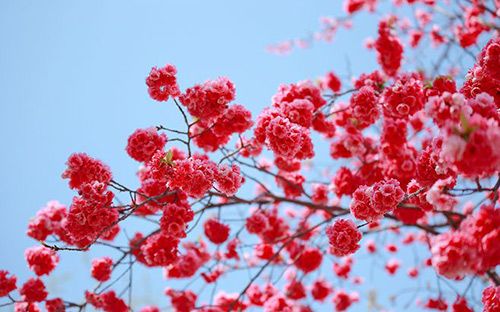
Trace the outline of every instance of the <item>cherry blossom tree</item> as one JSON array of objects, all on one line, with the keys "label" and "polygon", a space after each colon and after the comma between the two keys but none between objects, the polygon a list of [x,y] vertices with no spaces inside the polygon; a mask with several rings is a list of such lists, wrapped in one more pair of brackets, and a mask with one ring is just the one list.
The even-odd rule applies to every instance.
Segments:
[{"label": "cherry blossom tree", "polygon": [[[176,130],[158,120],[151,120],[151,128],[137,129],[124,142],[125,152],[138,163],[138,187],[125,185],[115,178],[111,168],[97,158],[80,151],[69,156],[62,177],[75,194],[69,204],[51,200],[27,223],[27,235],[36,241],[25,253],[26,262],[34,277],[19,282],[13,272],[0,271],[0,307],[14,306],[15,311],[81,311],[92,308],[109,312],[170,310],[177,311],[312,311],[320,307],[341,312],[350,308],[382,310],[372,295],[355,291],[365,278],[351,274],[359,258],[370,258],[383,263],[378,267],[391,277],[403,269],[416,286],[409,308],[448,311],[500,311],[500,278],[496,269],[500,261],[500,73],[499,2],[482,0],[392,0],[390,11],[384,11],[377,0],[345,0],[343,16],[322,18],[322,28],[312,36],[269,46],[270,52],[282,54],[323,41],[331,41],[337,31],[349,31],[360,12],[376,14],[379,19],[378,29],[363,43],[377,61],[378,69],[345,80],[329,68],[321,79],[282,84],[258,117],[236,101],[236,87],[229,78],[220,77],[185,88],[177,83],[178,69],[170,64],[153,67],[144,83],[154,105],[162,105],[172,118],[181,118],[185,127]],[[88,252],[97,246],[107,249],[106,256],[93,259],[87,277],[96,281],[93,289],[82,289],[79,302],[52,296],[45,287],[44,276],[56,270],[63,252]],[[167,281],[181,281],[185,286],[157,290],[157,296],[171,301],[167,309],[159,298],[156,306],[137,307],[133,302],[133,266],[162,267]],[[218,280],[243,271],[249,274],[238,291],[230,291]],[[149,225],[130,237],[123,235],[132,216]],[[329,145],[328,170],[320,170],[317,164],[319,146]],[[413,249],[414,265],[398,256],[400,249]],[[421,277],[426,271],[436,275],[429,284],[422,286]],[[392,295],[394,301],[404,291],[395,285]],[[128,281],[124,290],[115,286],[122,280]],[[480,300],[473,291],[480,288]]]}]

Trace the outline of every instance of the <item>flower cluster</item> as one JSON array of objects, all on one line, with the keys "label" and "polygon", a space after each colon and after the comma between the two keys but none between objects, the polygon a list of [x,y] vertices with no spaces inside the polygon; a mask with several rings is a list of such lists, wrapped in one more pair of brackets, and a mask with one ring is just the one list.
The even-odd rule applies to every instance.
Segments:
[{"label": "flower cluster", "polygon": [[0,270],[0,297],[2,297],[6,296],[17,288],[16,285],[17,280],[16,276],[13,275],[9,276],[9,272],[4,270]]},{"label": "flower cluster", "polygon": [[500,107],[500,95],[498,91],[498,87],[500,84],[500,71],[499,67],[500,51],[500,37],[496,36],[489,41],[482,50],[475,65],[468,73],[466,77],[466,81],[460,91],[463,94],[468,98],[474,98],[480,93],[485,92],[491,95],[495,99],[496,107]]},{"label": "flower cluster", "polygon": [[334,255],[339,257],[346,256],[352,254],[357,251],[360,247],[359,242],[361,240],[362,236],[354,223],[350,220],[340,219],[326,229],[326,234],[328,237],[330,244],[330,252]]},{"label": "flower cluster", "polygon": [[96,182],[84,184],[80,191],[81,195],[74,197],[71,205],[68,214],[65,224],[65,228],[69,235],[74,245],[84,248],[91,243],[118,222],[118,211],[112,207],[112,201],[114,197],[113,193],[107,189],[107,186],[103,183],[95,181]]},{"label": "flower cluster", "polygon": [[45,287],[45,284],[40,279],[36,278],[30,278],[23,284],[19,290],[19,292],[22,296],[24,301],[29,302],[39,302],[43,301],[47,297],[48,293]]},{"label": "flower cluster", "polygon": [[229,226],[226,225],[213,218],[209,218],[211,219],[206,220],[204,224],[204,232],[206,236],[209,240],[215,244],[222,244],[228,239],[230,230]]},{"label": "flower cluster", "polygon": [[358,219],[367,221],[371,221],[379,219],[386,213],[393,211],[399,202],[403,199],[404,191],[402,190],[398,181],[394,179],[384,181],[380,181],[369,187],[365,185],[359,187],[353,194],[353,198],[350,207],[351,213]]},{"label": "flower cluster", "polygon": [[128,143],[126,149],[127,153],[134,159],[140,162],[145,162],[150,160],[157,150],[162,150],[166,144],[167,138],[165,134],[160,134],[153,128],[146,129],[138,129],[131,134],[128,139]]},{"label": "flower cluster", "polygon": [[201,240],[197,243],[191,242],[183,242],[182,246],[184,250],[176,262],[165,270],[165,276],[168,278],[186,278],[191,277],[206,263],[211,259],[211,255],[207,250],[206,244]]},{"label": "flower cluster", "polygon": [[92,293],[87,291],[85,295],[87,302],[96,308],[101,309],[106,312],[124,312],[129,311],[129,307],[126,304],[123,299],[119,298],[113,290],[111,290],[100,294]]},{"label": "flower cluster", "polygon": [[174,162],[172,173],[168,180],[170,188],[174,189],[178,188],[187,193],[189,196],[197,198],[201,197],[211,188],[217,173],[217,165],[211,161],[206,157],[200,155],[196,155],[187,159],[178,160]]},{"label": "flower cluster", "polygon": [[45,247],[41,246],[37,246],[26,249],[25,253],[25,257],[29,267],[35,274],[39,276],[44,275],[48,275],[52,272],[59,262],[59,257],[55,251]]},{"label": "flower cluster", "polygon": [[195,144],[206,152],[213,152],[228,143],[232,134],[238,133],[241,134],[250,128],[253,124],[250,111],[249,111],[241,105],[236,104],[230,106],[224,111],[222,115],[212,122],[199,121],[191,128],[190,133]]},{"label": "flower cluster", "polygon": [[193,210],[191,208],[188,203],[184,202],[177,203],[179,204],[173,203],[167,204],[163,211],[163,214],[160,220],[160,227],[163,233],[174,238],[180,239],[186,237],[187,222],[188,223],[193,220],[194,216]]},{"label": "flower cluster", "polygon": [[235,96],[235,88],[233,83],[226,77],[221,77],[214,80],[210,80],[187,89],[179,98],[182,104],[187,107],[189,113],[192,115],[205,122],[215,119],[223,114],[230,102],[234,100]]},{"label": "flower cluster", "polygon": [[232,166],[223,165],[219,166],[217,174],[215,177],[217,188],[219,190],[227,196],[231,196],[235,194],[244,182],[244,178],[241,175],[239,167],[233,164]]},{"label": "flower cluster", "polygon": [[379,114],[379,97],[376,92],[372,87],[367,86],[363,86],[351,97],[350,102],[350,110],[349,112],[351,117],[349,119],[350,124],[355,128],[360,130],[366,128],[378,120]]},{"label": "flower cluster", "polygon": [[441,156],[443,160],[452,165],[454,170],[469,178],[481,178],[490,176],[496,173],[500,167],[500,148],[497,143],[500,139],[500,126],[497,120],[492,119],[488,119],[478,114],[474,114],[469,117],[462,115],[461,121],[458,124],[451,121],[443,131],[443,143],[440,157]]},{"label": "flower cluster", "polygon": [[415,73],[407,73],[399,76],[391,86],[385,89],[383,96],[384,108],[384,115],[388,117],[407,119],[407,118],[423,108],[424,102],[423,84],[420,76]]},{"label": "flower cluster", "polygon": [[257,234],[263,242],[274,242],[279,240],[287,235],[289,230],[289,226],[282,217],[278,215],[278,211],[275,209],[270,210],[257,210],[252,213],[252,215],[247,218],[246,223],[246,228],[249,233]]},{"label": "flower cluster", "polygon": [[66,162],[67,168],[62,174],[62,178],[69,179],[69,186],[73,189],[80,189],[85,184],[95,182],[109,183],[112,178],[112,175],[109,167],[100,161],[91,157],[84,153],[75,153],[70,156]]},{"label": "flower cluster", "polygon": [[166,266],[174,263],[178,258],[178,250],[179,240],[173,237],[166,235],[162,233],[158,233],[149,237],[141,244],[140,249],[145,262],[149,266]]},{"label": "flower cluster", "polygon": [[174,290],[170,288],[165,289],[165,294],[170,297],[171,303],[175,310],[179,312],[187,312],[192,311],[195,307],[197,298],[196,294],[189,290],[185,291],[180,291]]},{"label": "flower cluster", "polygon": [[382,20],[379,24],[379,31],[378,29],[379,36],[375,42],[375,46],[377,53],[377,60],[380,65],[385,73],[389,76],[395,76],[401,66],[403,55],[403,47],[399,39],[395,36],[393,31],[391,29],[394,25],[396,21],[394,17],[388,18],[390,19]]},{"label": "flower cluster", "polygon": [[[26,265],[36,275],[17,288],[17,277],[0,269],[0,297],[17,312],[36,311],[62,312],[70,308],[93,308],[107,312],[125,312],[131,310],[116,283],[136,265],[161,268],[170,285],[186,281],[187,287],[164,290],[173,310],[215,312],[258,309],[268,312],[295,311],[310,312],[319,304],[330,304],[337,311],[346,311],[360,299],[358,293],[341,289],[332,279],[360,290],[365,278],[358,269],[365,257],[358,257],[363,234],[374,238],[364,242],[365,256],[382,258],[377,267],[388,277],[424,281],[428,269],[455,281],[472,274],[468,290],[450,299],[446,291],[416,299],[418,309],[471,311],[476,302],[467,297],[482,280],[490,279],[493,285],[483,290],[484,311],[499,310],[498,266],[500,262],[500,198],[500,158],[499,69],[500,43],[497,33],[486,45],[466,77],[460,77],[463,68],[451,66],[456,50],[485,43],[482,34],[492,34],[498,13],[488,2],[470,1],[459,6],[463,14],[448,16],[437,0],[394,0],[393,14],[398,14],[401,6],[410,7],[413,19],[390,14],[379,21],[377,39],[368,39],[364,46],[375,51],[380,69],[346,82],[344,73],[325,70],[318,79],[282,84],[254,122],[250,109],[234,102],[236,95],[234,83],[223,77],[197,84],[181,93],[173,64],[152,69],[146,81],[150,97],[158,102],[172,100],[183,121],[183,130],[162,126],[138,129],[129,136],[125,151],[138,162],[137,185],[131,188],[115,180],[108,165],[81,152],[69,156],[62,176],[76,193],[68,207],[56,201],[49,202],[28,223],[27,235],[43,244],[25,250]],[[95,243],[121,253],[119,257],[101,256],[92,260],[90,275],[97,283],[79,304],[50,296],[40,276],[51,274],[58,264],[60,252],[67,250],[87,252]],[[376,0],[344,0],[346,19],[322,18],[323,31],[314,34],[314,40],[330,40],[339,28],[350,28],[356,11],[379,12]],[[241,292],[227,293],[219,288],[234,272],[245,270],[251,275]],[[130,216],[147,224],[123,244],[114,241]],[[429,43],[443,51],[431,65],[407,55]],[[406,265],[406,248],[419,251],[426,247],[431,253],[424,261]],[[193,283],[213,290],[210,303],[200,302],[206,295],[187,288]],[[160,312],[159,304],[136,308],[142,312]],[[246,181],[254,181],[254,189],[238,193]],[[372,295],[362,299],[377,308]],[[326,162],[314,154],[327,153]],[[132,297],[132,274],[127,289]],[[457,54],[470,54],[475,48]],[[293,41],[290,45],[307,44]],[[439,16],[449,23],[441,23]]]},{"label": "flower cluster", "polygon": [[494,312],[499,310],[500,308],[500,286],[491,286],[486,288],[485,288],[482,295],[482,302],[484,306],[484,308],[483,312]]},{"label": "flower cluster", "polygon": [[28,226],[27,235],[39,241],[45,241],[49,235],[55,234],[61,237],[64,237],[63,222],[66,218],[67,214],[67,207],[55,200],[53,201],[49,201],[46,206],[39,210],[36,214],[36,216],[29,221]]},{"label": "flower cluster", "polygon": [[289,159],[297,158],[300,159],[310,158],[313,156],[312,143],[307,129],[290,121],[287,117],[278,116],[270,121],[266,128],[266,133],[267,143],[269,147],[276,155]]},{"label": "flower cluster", "polygon": [[359,300],[359,295],[356,293],[347,294],[344,290],[336,290],[334,294],[333,299],[333,303],[335,307],[336,311],[346,311],[351,305]]},{"label": "flower cluster", "polygon": [[332,121],[326,119],[324,114],[318,110],[327,103],[321,96],[320,88],[309,81],[304,81],[296,84],[285,85],[281,85],[277,93],[273,97],[273,107],[265,110],[258,116],[255,129],[254,128],[255,141],[261,144],[266,144],[274,153],[276,158],[303,160],[314,157],[313,145],[311,139],[309,130],[311,127],[315,130],[325,135],[331,137],[335,131],[335,127]]},{"label": "flower cluster", "polygon": [[176,67],[170,64],[165,65],[167,66],[161,68],[153,67],[150,73],[146,79],[146,85],[147,85],[149,94],[151,98],[157,101],[167,101],[171,97],[176,97],[180,95],[180,91],[177,83],[176,76],[177,72]]},{"label": "flower cluster", "polygon": [[464,220],[458,230],[441,234],[435,237],[433,241],[431,250],[432,254],[432,264],[440,274],[451,279],[462,279],[466,274],[481,273],[499,264],[500,249],[495,245],[500,237],[500,210],[496,209],[492,206],[483,206],[476,215],[471,215]]},{"label": "flower cluster", "polygon": [[103,258],[94,259],[92,262],[91,273],[92,277],[96,279],[98,281],[103,282],[109,280],[111,275],[112,271],[113,260],[111,258],[107,257],[103,257]]}]

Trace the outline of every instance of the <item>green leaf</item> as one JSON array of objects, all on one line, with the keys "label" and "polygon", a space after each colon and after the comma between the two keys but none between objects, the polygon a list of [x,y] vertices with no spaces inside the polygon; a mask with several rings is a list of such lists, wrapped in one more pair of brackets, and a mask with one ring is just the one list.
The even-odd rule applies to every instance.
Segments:
[{"label": "green leaf", "polygon": [[171,150],[169,150],[162,159],[162,163],[163,162],[168,165],[171,166],[173,165],[173,161],[172,160],[173,158],[173,154]]}]

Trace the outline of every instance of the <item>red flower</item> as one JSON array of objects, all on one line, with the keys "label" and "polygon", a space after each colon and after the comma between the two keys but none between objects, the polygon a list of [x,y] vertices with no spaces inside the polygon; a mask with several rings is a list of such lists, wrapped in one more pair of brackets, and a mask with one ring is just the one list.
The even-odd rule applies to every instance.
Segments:
[{"label": "red flower", "polygon": [[178,87],[176,79],[177,69],[172,65],[168,64],[162,68],[153,67],[150,73],[146,79],[146,84],[148,87],[148,92],[152,99],[159,101],[167,101],[169,97],[176,97],[180,95],[179,87]]},{"label": "red flower", "polygon": [[93,278],[94,278],[98,281],[103,282],[109,280],[110,276],[111,276],[112,270],[113,261],[111,258],[107,257],[102,257],[104,258],[94,259],[92,262],[91,274]]},{"label": "red flower", "polygon": [[59,257],[55,251],[51,249],[47,248],[43,246],[35,246],[25,250],[25,257],[29,267],[36,275],[40,276],[45,274],[48,275],[50,274],[59,262]]},{"label": "red flower", "polygon": [[340,219],[326,229],[326,235],[328,236],[330,244],[330,252],[334,255],[340,257],[352,254],[357,251],[360,247],[359,242],[362,237],[361,231],[360,233],[356,226],[351,220]]},{"label": "red flower", "polygon": [[145,162],[150,160],[156,151],[163,149],[166,143],[167,139],[166,135],[158,133],[155,128],[149,128],[145,129],[138,129],[131,134],[128,139],[128,143],[126,149],[127,153],[134,159],[140,162]]},{"label": "red flower", "polygon": [[226,225],[219,222],[217,219],[212,218],[207,220],[206,220],[204,224],[204,232],[208,239],[215,244],[222,244],[228,239],[230,230],[229,226]]},{"label": "red flower", "polygon": [[40,279],[36,278],[31,278],[23,284],[19,291],[25,301],[30,302],[39,302],[44,301],[48,294],[45,288],[44,284]]}]

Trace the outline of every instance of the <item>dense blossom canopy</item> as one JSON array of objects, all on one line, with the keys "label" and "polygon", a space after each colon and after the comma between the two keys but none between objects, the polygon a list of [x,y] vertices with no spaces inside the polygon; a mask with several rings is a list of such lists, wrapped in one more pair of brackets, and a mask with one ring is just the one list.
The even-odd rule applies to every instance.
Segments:
[{"label": "dense blossom canopy", "polygon": [[[62,178],[67,179],[74,196],[67,205],[51,200],[29,220],[26,233],[39,244],[24,251],[27,267],[35,274],[20,283],[12,273],[0,269],[0,301],[0,307],[12,305],[16,311],[40,311],[43,304],[47,311],[56,312],[90,307],[108,312],[135,311],[150,312],[163,311],[163,299],[141,308],[131,301],[136,282],[131,267],[162,268],[169,287],[164,291],[172,310],[216,312],[253,310],[274,311],[315,311],[324,305],[334,311],[383,309],[375,293],[361,291],[366,279],[376,286],[380,279],[406,278],[418,284],[410,303],[418,310],[500,312],[500,122],[500,44],[498,16],[500,9],[498,1],[461,1],[456,7],[449,1],[427,0],[394,0],[390,16],[376,0],[344,0],[345,17],[322,19],[323,29],[309,39],[269,48],[273,52],[283,53],[298,45],[305,46],[317,40],[330,41],[337,30],[354,26],[357,14],[365,11],[381,18],[365,44],[379,67],[356,77],[342,75],[338,69],[325,69],[321,78],[281,84],[264,109],[254,116],[247,106],[237,103],[236,85],[227,76],[207,80],[182,90],[178,83],[176,66],[153,67],[145,82],[151,99],[162,103],[169,116],[177,112],[184,127],[178,130],[166,125],[136,129],[124,142],[124,154],[137,161],[137,186],[130,187],[118,182],[105,162],[81,152],[69,155]],[[97,245],[107,252],[93,259],[86,274],[98,285],[81,291],[79,302],[53,296],[44,281],[56,268],[64,251],[92,252]],[[371,267],[380,271],[377,279],[357,273],[357,265],[372,258]],[[130,218],[144,222],[139,231],[128,232]],[[402,291],[395,282],[391,303],[396,306]],[[116,283],[127,281],[124,292]],[[154,290],[156,299],[163,291]]]}]

